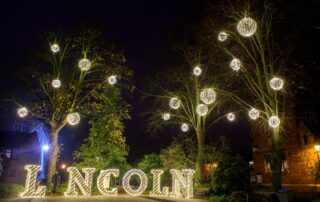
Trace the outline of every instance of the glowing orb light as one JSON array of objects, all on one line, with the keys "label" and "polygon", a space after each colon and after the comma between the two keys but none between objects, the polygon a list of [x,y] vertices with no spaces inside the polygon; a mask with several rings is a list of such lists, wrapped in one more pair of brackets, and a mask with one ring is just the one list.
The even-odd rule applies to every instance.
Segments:
[{"label": "glowing orb light", "polygon": [[218,39],[219,41],[224,42],[226,39],[227,41],[228,35],[226,32],[223,31],[218,34]]},{"label": "glowing orb light", "polygon": [[108,79],[109,84],[112,85],[116,84],[117,81],[116,76],[112,75],[113,76],[109,76]]},{"label": "glowing orb light", "polygon": [[55,88],[60,88],[61,84],[61,81],[58,79],[54,79],[52,82],[52,86]]},{"label": "glowing orb light", "polygon": [[246,17],[244,18],[238,22],[237,27],[237,31],[238,29],[239,34],[245,37],[249,37],[253,35],[256,31],[257,29],[257,25],[256,21],[249,17]]},{"label": "glowing orb light", "polygon": [[87,71],[91,68],[91,64],[90,60],[89,60],[85,58],[84,58],[80,60],[78,65],[81,71]]},{"label": "glowing orb light", "polygon": [[54,53],[56,53],[60,51],[60,48],[58,44],[53,44],[51,47],[51,51]]},{"label": "glowing orb light", "polygon": [[27,116],[28,112],[27,108],[23,107],[22,107],[20,108],[19,108],[17,112],[18,116],[22,118]]},{"label": "glowing orb light", "polygon": [[200,100],[204,103],[208,105],[213,103],[214,102],[216,98],[216,94],[214,90],[212,88],[208,88],[203,90],[200,92]]},{"label": "glowing orb light", "polygon": [[199,104],[196,109],[197,114],[201,116],[205,116],[208,112],[208,106],[204,104]]},{"label": "glowing orb light", "polygon": [[179,108],[181,104],[181,101],[177,98],[171,98],[169,102],[169,104],[170,108],[175,109],[175,110]]},{"label": "glowing orb light", "polygon": [[193,69],[193,73],[196,77],[197,76],[201,75],[202,71],[202,69],[198,66],[197,66]]},{"label": "glowing orb light", "polygon": [[232,122],[233,121],[235,120],[235,114],[231,112],[227,114],[227,119]]},{"label": "glowing orb light", "polygon": [[268,123],[270,127],[275,128],[279,126],[281,121],[280,120],[278,116],[272,116],[268,119]]},{"label": "glowing orb light", "polygon": [[183,132],[187,132],[189,129],[189,128],[188,124],[184,123],[181,125],[181,129]]},{"label": "glowing orb light", "polygon": [[241,61],[239,59],[235,58],[230,62],[230,67],[235,71],[236,71],[240,70],[241,66]]},{"label": "glowing orb light", "polygon": [[42,148],[44,151],[48,151],[49,149],[49,145],[45,144],[47,145],[43,145]]},{"label": "glowing orb light", "polygon": [[251,108],[248,113],[248,114],[251,119],[255,120],[260,116],[260,112],[256,109],[255,108]]},{"label": "glowing orb light", "polygon": [[169,113],[165,113],[163,114],[162,115],[162,119],[166,121],[170,120],[171,115]]},{"label": "glowing orb light", "polygon": [[284,84],[284,82],[281,78],[277,77],[273,77],[269,82],[270,86],[272,89],[277,91],[282,89]]},{"label": "glowing orb light", "polygon": [[67,116],[67,122],[71,125],[77,125],[80,121],[80,117],[79,113],[73,112],[75,113],[69,113]]}]

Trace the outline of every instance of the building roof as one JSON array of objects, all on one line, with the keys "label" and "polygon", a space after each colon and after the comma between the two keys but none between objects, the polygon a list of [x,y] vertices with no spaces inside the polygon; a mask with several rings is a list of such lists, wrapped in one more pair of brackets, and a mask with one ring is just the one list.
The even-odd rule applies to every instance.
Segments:
[{"label": "building roof", "polygon": [[10,131],[6,131],[0,130],[0,147],[11,148],[20,148],[20,147],[28,142],[33,141],[38,141],[37,135],[35,132],[33,133],[20,132]]}]

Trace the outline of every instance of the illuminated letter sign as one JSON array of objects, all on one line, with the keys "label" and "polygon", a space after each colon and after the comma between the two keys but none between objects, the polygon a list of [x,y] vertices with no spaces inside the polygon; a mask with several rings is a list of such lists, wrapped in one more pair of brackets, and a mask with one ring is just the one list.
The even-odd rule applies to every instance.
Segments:
[{"label": "illuminated letter sign", "polygon": [[[147,177],[144,172],[138,169],[133,169],[131,170],[130,170],[126,173],[125,174],[123,178],[123,187],[126,192],[131,195],[136,196],[141,194],[146,190],[147,186],[147,181],[148,183]],[[130,184],[130,180],[133,175],[137,175],[140,179],[140,184],[138,189],[132,189]]]},{"label": "illuminated letter sign", "polygon": [[163,189],[161,192],[161,175],[163,174],[163,170],[156,169],[152,169],[151,172],[152,175],[153,173],[153,189],[150,193],[150,196],[168,196],[169,194],[169,188],[167,187],[163,187]]},{"label": "illuminated letter sign", "polygon": [[24,192],[19,195],[23,198],[32,198],[43,197],[45,196],[46,188],[45,186],[39,186],[37,190],[36,189],[36,179],[38,171],[41,170],[41,166],[35,165],[27,165],[23,168],[26,170],[27,170],[27,175],[26,179],[25,188]]},{"label": "illuminated letter sign", "polygon": [[181,173],[179,170],[171,169],[170,172],[172,175],[172,191],[170,194],[170,196],[175,197],[179,197],[192,198],[193,196],[193,179],[195,171],[193,170],[187,169],[183,169]]},{"label": "illuminated letter sign", "polygon": [[97,187],[100,193],[104,195],[115,196],[117,195],[118,191],[118,189],[116,188],[111,188],[110,190],[110,183],[111,175],[115,176],[113,177],[118,177],[119,175],[119,169],[108,169],[106,170],[101,170],[99,175],[97,179]]}]

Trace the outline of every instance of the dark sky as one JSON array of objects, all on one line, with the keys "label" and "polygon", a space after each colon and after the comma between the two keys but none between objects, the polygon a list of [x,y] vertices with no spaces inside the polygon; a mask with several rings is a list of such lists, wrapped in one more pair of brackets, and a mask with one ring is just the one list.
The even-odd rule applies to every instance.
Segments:
[{"label": "dark sky", "polygon": [[[148,73],[159,70],[175,59],[169,51],[170,43],[169,37],[171,32],[190,19],[195,19],[201,16],[201,12],[206,6],[206,0],[182,1],[165,0],[149,1],[125,1],[121,0],[113,1],[79,1],[2,1],[0,6],[1,10],[0,14],[1,26],[0,38],[1,42],[1,85],[4,87],[0,90],[15,90],[10,88],[11,83],[10,78],[15,72],[16,68],[23,64],[25,57],[30,49],[35,45],[38,37],[46,31],[61,27],[69,28],[83,20],[102,26],[107,32],[108,39],[117,43],[123,48],[129,67],[134,70],[136,82]],[[127,127],[125,134],[131,148],[130,155],[130,160],[135,162],[135,157],[148,152],[157,152],[170,141],[170,135],[156,139],[149,137],[141,132],[140,127],[143,123],[141,118],[138,117],[138,111],[142,108],[139,104],[139,98],[133,98],[131,101],[133,105],[132,113],[133,117],[132,121],[126,123]],[[65,145],[62,157],[63,160],[70,160],[72,152],[75,148],[87,134],[88,130],[86,125],[81,125],[77,130],[66,127],[61,136],[60,141]],[[11,129],[15,118],[15,111],[10,109],[4,109],[0,115],[1,125],[1,129]],[[237,144],[240,150],[244,148],[251,149],[247,140],[245,145]],[[240,138],[242,134],[235,134],[234,139],[248,140],[248,137],[244,138]],[[230,134],[234,132],[233,125],[224,131]],[[246,129],[241,133],[247,133]]]}]

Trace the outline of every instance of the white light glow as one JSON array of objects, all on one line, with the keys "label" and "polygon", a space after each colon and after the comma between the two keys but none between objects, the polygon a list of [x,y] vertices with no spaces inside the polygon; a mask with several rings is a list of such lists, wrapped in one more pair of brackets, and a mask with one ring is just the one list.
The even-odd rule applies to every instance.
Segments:
[{"label": "white light glow", "polygon": [[45,197],[46,189],[46,187],[44,186],[39,186],[36,190],[36,180],[38,171],[42,170],[41,169],[41,166],[35,165],[27,165],[23,168],[26,170],[27,170],[27,174],[24,192],[20,193],[20,197],[23,198],[34,198]]},{"label": "white light glow", "polygon": [[170,108],[175,109],[175,110],[179,108],[181,104],[181,101],[177,98],[171,98],[169,102],[169,104]]},{"label": "white light glow", "polygon": [[241,67],[241,61],[239,59],[235,58],[230,62],[230,67],[235,71],[239,71]]},{"label": "white light glow", "polygon": [[169,113],[165,113],[163,114],[162,115],[162,119],[166,121],[170,120],[171,116]]},{"label": "white light glow", "polygon": [[51,51],[54,53],[56,53],[60,51],[60,48],[58,44],[53,44],[51,47]]},{"label": "white light glow", "polygon": [[80,117],[79,113],[73,112],[75,113],[69,113],[67,116],[67,122],[71,125],[77,125],[80,121]]},{"label": "white light glow", "polygon": [[226,39],[227,41],[228,35],[226,32],[222,31],[218,34],[218,40],[222,42],[224,42]]},{"label": "white light glow", "polygon": [[205,116],[208,112],[208,106],[204,104],[199,104],[196,109],[197,114],[201,116]]},{"label": "white light glow", "polygon": [[153,176],[153,188],[151,192],[150,191],[150,196],[169,196],[169,187],[163,187],[163,189],[161,192],[161,176],[164,172],[163,170],[157,169],[153,169],[152,168],[151,173]]},{"label": "white light glow", "polygon": [[28,111],[26,107],[22,107],[20,108],[19,108],[17,112],[18,116],[22,118],[27,116],[28,115]]},{"label": "white light glow", "polygon": [[108,79],[109,84],[112,85],[116,84],[117,81],[116,76],[112,75],[113,76],[109,76]]},{"label": "white light glow", "polygon": [[[146,189],[147,188],[148,180],[146,175],[142,170],[136,169],[132,169],[125,173],[125,174],[123,177],[123,182],[122,180],[123,187],[126,192],[127,193],[133,196],[137,196],[142,194]],[[139,177],[140,179],[140,184],[138,188],[136,189],[132,189],[130,182],[130,180],[133,175],[135,175]]]},{"label": "white light glow", "polygon": [[49,149],[49,145],[43,145],[42,148],[44,151],[48,151]]},{"label": "white light glow", "polygon": [[197,66],[193,69],[193,73],[196,77],[197,76],[201,75],[202,71],[202,69],[198,66]]},{"label": "white light glow", "polygon": [[113,196],[117,196],[118,192],[118,189],[116,188],[110,188],[111,175],[114,177],[118,177],[119,175],[119,169],[108,169],[106,170],[101,170],[99,175],[97,179],[97,187],[100,193],[104,194],[102,195]]},{"label": "white light glow", "polygon": [[279,126],[281,121],[280,120],[278,116],[272,116],[268,119],[268,123],[270,127],[275,128]]},{"label": "white light glow", "polygon": [[55,88],[60,88],[61,84],[61,81],[58,79],[54,79],[52,82],[52,86]]},{"label": "white light glow", "polygon": [[256,21],[249,17],[246,17],[239,21],[239,23],[237,25],[237,29],[240,35],[241,35],[245,37],[249,37],[253,35],[255,33],[257,29],[257,25]]},{"label": "white light glow", "polygon": [[256,120],[260,115],[260,114],[259,110],[255,109],[256,108],[251,108],[248,113],[249,117],[254,120]]},{"label": "white light glow", "polygon": [[281,78],[277,77],[273,77],[269,82],[270,86],[272,89],[277,91],[282,89],[284,85],[284,82]]},{"label": "white light glow", "polygon": [[189,129],[189,128],[188,124],[184,123],[181,125],[181,129],[183,132],[187,132]]},{"label": "white light glow", "polygon": [[91,68],[91,64],[90,60],[89,60],[85,58],[84,58],[80,60],[78,65],[81,71],[87,71]]},{"label": "white light glow", "polygon": [[178,197],[193,198],[193,180],[195,172],[194,170],[188,169],[183,169],[181,173],[179,170],[171,169],[170,172],[172,176],[172,191],[170,194],[171,197]]},{"label": "white light glow", "polygon": [[203,90],[200,93],[200,100],[204,103],[208,105],[211,104],[215,101],[216,97],[216,92],[211,88],[207,88]]},{"label": "white light glow", "polygon": [[77,190],[76,188],[76,184],[82,193],[82,194],[86,196],[90,196],[91,194],[92,184],[94,172],[97,170],[94,168],[83,168],[82,171],[85,175],[84,179],[81,174],[77,168],[75,167],[68,167],[67,170],[69,173],[69,177],[67,190],[68,191],[64,192],[64,196],[69,197],[76,197],[79,195]]},{"label": "white light glow", "polygon": [[235,120],[235,114],[231,112],[232,113],[228,113],[227,115],[227,119],[232,122],[233,121]]}]

